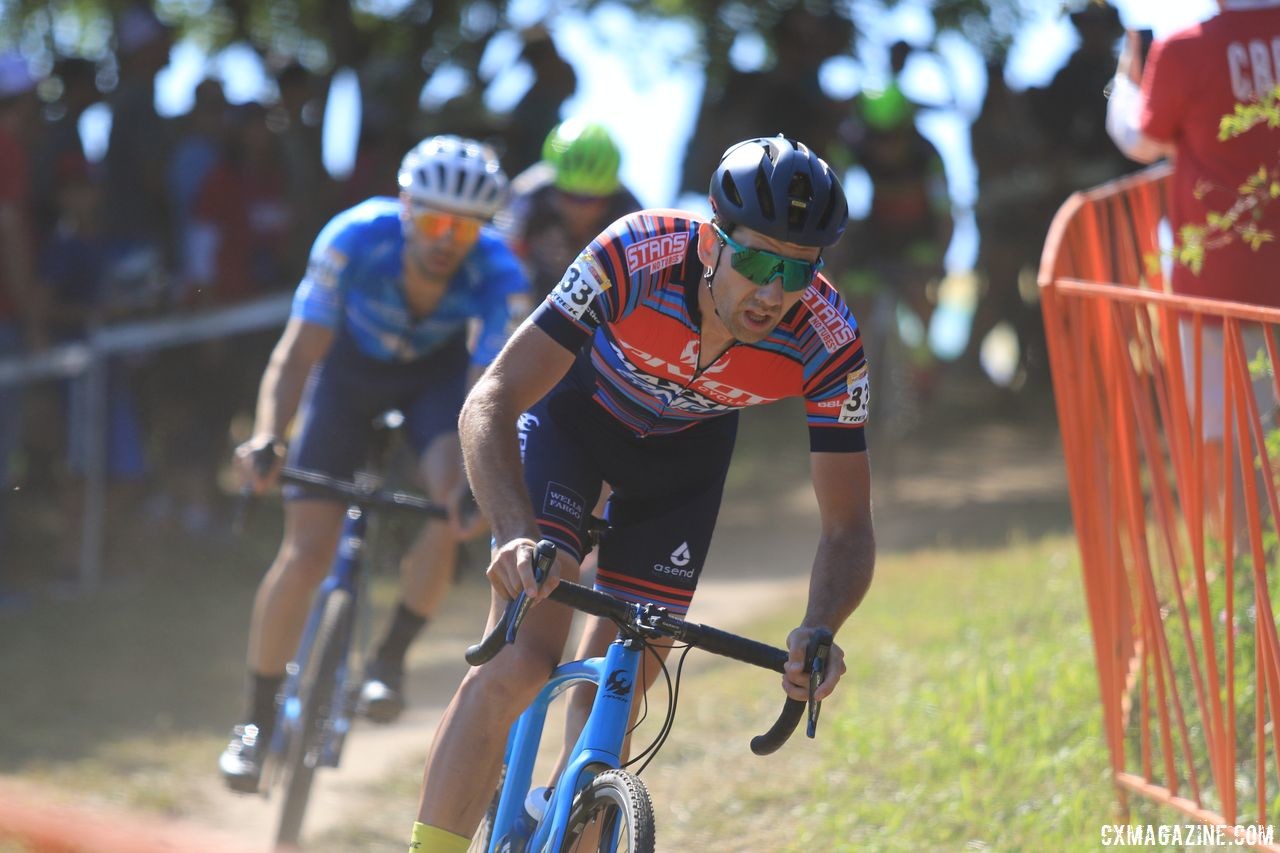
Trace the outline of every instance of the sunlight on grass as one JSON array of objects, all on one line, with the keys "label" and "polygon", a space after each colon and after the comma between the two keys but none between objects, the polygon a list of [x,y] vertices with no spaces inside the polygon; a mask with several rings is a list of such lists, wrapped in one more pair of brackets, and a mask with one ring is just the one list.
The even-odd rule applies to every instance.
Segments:
[{"label": "sunlight on grass", "polygon": [[[755,850],[1086,849],[1097,847],[1100,825],[1116,819],[1074,541],[1058,537],[990,552],[928,552],[882,558],[870,596],[839,637],[848,657],[849,673],[824,711],[817,741],[797,739],[776,756],[760,760],[748,753],[745,740],[768,724],[774,701],[762,701],[760,681],[727,664],[693,688],[664,758],[666,765],[650,779],[663,814],[659,821],[664,847]],[[785,631],[793,618],[757,633],[764,638]],[[713,840],[735,837],[742,840],[728,849]],[[672,807],[676,789],[687,793]]]},{"label": "sunlight on grass", "polygon": [[[747,749],[750,738],[768,728],[780,705],[776,675],[694,653],[682,683],[674,733],[643,777],[654,792],[660,850],[795,851],[970,849],[1011,850],[1097,849],[1101,825],[1116,820],[1075,542],[1067,535],[990,550],[929,551],[882,556],[870,596],[839,636],[850,670],[824,712],[816,741],[799,736],[776,755],[759,759]],[[127,731],[128,712],[150,707],[127,690],[110,712],[81,717],[92,722],[73,758],[56,750],[13,749],[29,777],[59,788],[87,789],[143,810],[171,814],[200,810],[200,791],[186,780],[205,777],[223,731],[224,708],[185,713],[181,723],[162,725],[148,717],[145,733]],[[423,744],[414,743],[400,769],[372,789],[379,808],[310,840],[317,850],[401,850],[417,796]],[[228,629],[193,609],[170,615],[185,622],[186,632],[144,632],[139,642],[140,673],[182,684],[158,654],[170,637],[186,637],[205,650]],[[804,606],[801,600],[777,602],[776,615],[739,631],[779,645]],[[105,635],[110,608],[86,608],[75,639]],[[651,696],[650,719],[635,740],[639,748],[649,743],[663,716],[665,690],[659,685]],[[237,668],[220,661],[216,666],[225,693],[234,694]],[[1138,823],[1179,823],[1175,816],[1146,809],[1135,812]],[[28,708],[16,718],[31,727],[36,711]],[[203,601],[207,606],[219,588],[210,583]],[[24,644],[28,635],[14,630],[11,639]],[[180,658],[200,659],[191,647]],[[224,611],[244,602],[221,602]]]}]

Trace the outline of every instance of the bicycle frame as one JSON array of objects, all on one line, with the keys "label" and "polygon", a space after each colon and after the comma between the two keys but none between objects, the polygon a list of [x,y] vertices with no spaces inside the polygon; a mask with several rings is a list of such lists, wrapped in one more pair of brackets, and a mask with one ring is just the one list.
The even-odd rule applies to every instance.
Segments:
[{"label": "bicycle frame", "polygon": [[[621,630],[603,658],[577,660],[558,667],[509,731],[498,798],[488,833],[489,851],[559,851],[570,829],[569,820],[579,794],[595,786],[598,774],[621,770],[621,755],[630,722],[638,672],[647,648],[645,637],[662,636],[777,673],[784,673],[790,652],[715,628],[685,621],[652,604],[639,605],[563,580],[550,592],[550,598],[578,610],[615,621]],[[556,779],[549,806],[527,841],[523,836],[523,812],[549,703],[567,688],[576,683],[592,683],[598,688],[587,720],[563,770]],[[781,714],[769,730],[751,741],[751,751],[758,755],[770,755],[784,744],[808,709],[808,737],[814,737],[820,704],[816,697],[833,640],[830,630],[814,629],[806,647],[804,671],[810,675],[808,702],[787,697]],[[473,666],[482,666],[514,640],[528,603],[523,591],[505,609],[499,621],[488,628],[481,642],[467,648],[464,659]],[[643,849],[653,849],[652,804],[642,786],[624,772],[609,784],[622,783],[632,800],[641,795],[645,811],[644,839],[636,839]],[[557,555],[554,543],[544,540],[537,542],[533,556],[533,577],[541,584]],[[600,850],[616,851],[619,827],[599,839]],[[600,803],[593,801],[585,806],[593,811]]]},{"label": "bicycle frame", "polygon": [[[277,757],[285,753],[289,740],[296,735],[302,710],[298,689],[298,682],[312,649],[316,632],[329,595],[336,590],[343,590],[349,593],[358,613],[363,583],[362,567],[368,516],[359,506],[351,505],[346,511],[339,545],[329,572],[316,592],[296,657],[287,667],[287,677],[282,689],[283,699],[271,745],[271,753]],[[334,694],[328,708],[338,710],[329,714],[329,728],[316,766],[337,767],[343,745],[351,726],[353,708],[348,700],[346,682],[349,655],[344,655],[337,670]],[[349,651],[351,638],[350,634],[344,638],[344,644]]]},{"label": "bicycle frame", "polygon": [[[544,817],[527,843],[526,850],[560,850],[575,796],[597,772],[620,766],[640,664],[646,649],[639,640],[620,637],[609,646],[605,656],[568,662],[558,667],[510,730],[505,755],[506,775],[490,841],[490,851],[511,834],[524,808],[549,705],[553,700],[574,684],[589,683],[598,687],[588,719],[556,784]],[[616,839],[602,839],[602,850],[615,850]]]}]

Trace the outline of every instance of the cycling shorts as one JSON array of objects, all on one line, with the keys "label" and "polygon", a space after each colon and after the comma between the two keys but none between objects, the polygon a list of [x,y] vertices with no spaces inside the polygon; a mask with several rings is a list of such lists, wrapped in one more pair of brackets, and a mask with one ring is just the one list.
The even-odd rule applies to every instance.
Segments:
[{"label": "cycling shorts", "polygon": [[[403,433],[418,458],[437,437],[457,430],[457,420],[465,396],[469,358],[464,335],[459,334],[423,359],[407,362],[387,362],[363,354],[350,339],[341,334],[309,378],[303,400],[301,426],[297,438],[291,443],[287,461],[290,466],[319,471],[337,479],[349,479],[368,461],[376,417],[389,409],[399,409],[404,415]],[[285,498],[320,497],[292,483],[284,488]]]},{"label": "cycling shorts", "polygon": [[640,438],[627,430],[579,389],[560,385],[520,418],[518,430],[526,484],[542,534],[580,561],[585,552],[589,519],[605,482],[613,488],[605,513],[611,527],[601,541],[595,587],[630,601],[656,603],[681,616],[688,611],[710,544],[737,431],[737,412],[703,421],[677,433]]}]

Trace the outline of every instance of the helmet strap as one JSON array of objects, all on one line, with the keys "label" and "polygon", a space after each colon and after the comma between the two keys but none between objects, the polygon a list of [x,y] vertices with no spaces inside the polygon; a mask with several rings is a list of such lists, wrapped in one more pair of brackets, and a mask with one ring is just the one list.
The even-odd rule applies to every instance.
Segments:
[{"label": "helmet strap", "polygon": [[724,318],[719,313],[714,294],[713,285],[714,278],[719,266],[725,244],[721,240],[717,249],[714,264],[707,270],[703,273],[703,278],[706,283],[708,292],[712,299],[712,306],[714,314],[724,323]]}]

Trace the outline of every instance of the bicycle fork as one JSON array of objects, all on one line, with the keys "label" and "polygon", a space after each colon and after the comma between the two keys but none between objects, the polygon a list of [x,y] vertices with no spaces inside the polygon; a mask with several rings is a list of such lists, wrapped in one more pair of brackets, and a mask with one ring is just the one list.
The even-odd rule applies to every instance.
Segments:
[{"label": "bicycle fork", "polygon": [[[511,843],[510,850],[560,850],[576,793],[600,771],[620,766],[643,646],[637,641],[622,639],[613,641],[604,657],[573,661],[559,666],[510,731],[505,755],[506,775],[495,819],[490,851],[499,851],[503,842]],[[586,682],[598,686],[594,704],[567,764],[557,780],[547,810],[528,841],[509,837],[519,818],[531,784],[533,769],[550,703],[572,685]],[[617,839],[602,844],[602,849],[613,850]]]},{"label": "bicycle fork", "polygon": [[[283,693],[283,704],[279,712],[280,722],[273,737],[272,753],[284,753],[289,738],[299,735],[297,725],[301,715],[301,698],[298,694],[298,681],[312,651],[316,633],[329,595],[339,589],[351,594],[354,611],[359,597],[357,569],[363,556],[367,517],[359,507],[351,506],[346,512],[338,548],[329,571],[316,593],[295,660],[286,665],[287,678]],[[330,699],[330,711],[316,766],[337,767],[354,710],[354,702],[346,685],[346,673],[348,662],[344,656],[338,667],[334,694]],[[346,636],[343,644],[349,646],[351,636]]]}]

